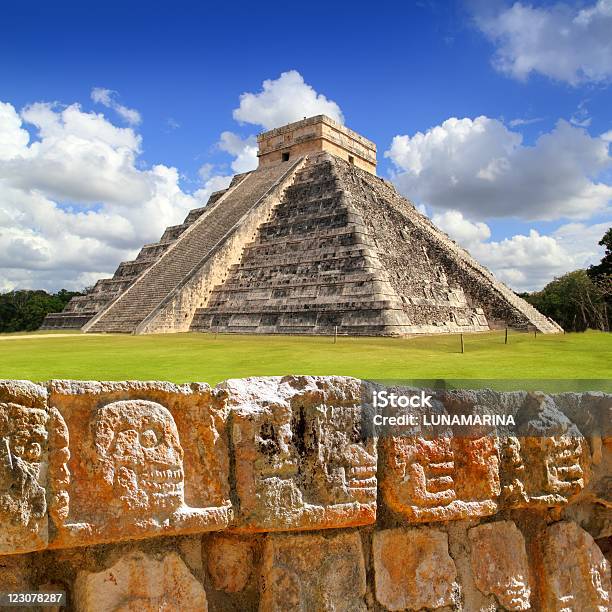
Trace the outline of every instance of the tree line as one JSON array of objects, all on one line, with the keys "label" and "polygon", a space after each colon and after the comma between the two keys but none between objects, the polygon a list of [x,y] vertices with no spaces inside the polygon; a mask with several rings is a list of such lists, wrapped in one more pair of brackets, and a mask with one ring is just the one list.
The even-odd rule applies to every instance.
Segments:
[{"label": "tree line", "polygon": [[519,294],[541,312],[555,321],[567,331],[582,332],[589,328],[604,331],[610,331],[612,322],[612,229],[610,227],[598,244],[605,247],[605,253],[600,263],[586,268],[570,272],[550,282],[540,291],[531,293]]},{"label": "tree line", "polygon": [[78,292],[73,292],[63,289],[55,293],[48,293],[43,290],[16,290],[0,294],[0,333],[38,330],[46,315],[51,312],[61,312],[72,297],[82,294]]}]

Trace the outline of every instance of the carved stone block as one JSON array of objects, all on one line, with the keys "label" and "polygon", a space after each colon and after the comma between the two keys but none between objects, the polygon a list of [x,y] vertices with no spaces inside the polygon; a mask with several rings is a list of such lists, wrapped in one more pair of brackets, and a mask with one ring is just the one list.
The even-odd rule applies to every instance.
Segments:
[{"label": "carved stone block", "polygon": [[229,497],[229,461],[225,427],[227,416],[224,393],[213,391],[207,385],[127,382],[112,383],[52,381],[49,401],[51,406],[50,509],[54,530],[50,542],[51,547],[65,547],[170,534],[199,532],[226,528],[231,517]]},{"label": "carved stone block", "polygon": [[48,415],[46,401],[46,389],[25,381],[0,381],[0,555],[26,552],[45,548],[48,540],[48,530],[46,486],[48,459],[47,444],[48,440],[47,425]]},{"label": "carved stone block", "polygon": [[166,554],[159,560],[140,552],[126,554],[111,567],[98,573],[83,571],[78,573],[75,583],[75,608],[80,612],[150,612],[188,610],[206,612],[208,608],[205,590],[192,574],[178,554],[172,553]]},{"label": "carved stone block", "polygon": [[576,524],[569,522],[559,522],[548,527],[543,547],[543,567],[544,575],[542,580],[544,601],[543,609],[547,612],[561,612],[569,610],[587,610],[595,612],[609,612],[612,604],[612,591],[610,573],[610,565],[590,535]]},{"label": "carved stone block", "polygon": [[583,490],[590,475],[591,458],[588,443],[579,430],[555,405],[552,398],[540,393],[530,393],[517,416],[518,435],[507,438],[503,441],[501,450],[502,464],[502,506],[514,508],[540,506],[549,507],[563,505]]},{"label": "carved stone block", "polygon": [[294,529],[317,529],[346,527],[373,523],[376,517],[376,476],[377,462],[376,441],[368,429],[372,424],[372,417],[361,405],[361,387],[360,382],[350,378],[280,377],[227,381],[232,409],[232,439],[235,456],[236,488],[240,504],[240,513],[237,523],[239,529],[250,531],[270,531]]},{"label": "carved stone block", "polygon": [[523,535],[512,521],[500,521],[481,525],[468,531],[471,551],[470,559],[475,584],[482,593],[495,595],[501,605],[508,610],[529,610],[531,590],[529,568],[524,539]]},{"label": "carved stone block", "polygon": [[377,601],[389,610],[420,610],[424,608],[437,608],[453,604],[453,594],[457,572],[453,559],[449,555],[447,534],[435,529],[422,527],[405,529],[399,528],[374,532],[372,545],[375,576],[375,590]]},{"label": "carved stone block", "polygon": [[490,515],[496,513],[498,507],[497,500],[500,492],[499,469],[499,460],[496,437],[486,436],[478,438],[452,437],[440,437],[432,439],[417,436],[384,438],[381,442],[382,466],[381,488],[386,504],[395,512],[413,522],[421,522],[455,520]]},{"label": "carved stone block", "polygon": [[337,612],[365,612],[366,574],[361,541],[358,533],[353,531],[328,536],[318,535],[275,534],[268,536],[264,547],[262,565],[262,589],[259,608],[261,612],[285,612],[289,610],[333,610]]}]

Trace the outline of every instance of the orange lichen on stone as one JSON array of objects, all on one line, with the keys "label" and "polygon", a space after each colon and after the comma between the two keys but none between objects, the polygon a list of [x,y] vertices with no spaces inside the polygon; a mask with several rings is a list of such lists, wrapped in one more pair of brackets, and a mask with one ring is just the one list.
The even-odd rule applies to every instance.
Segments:
[{"label": "orange lichen on stone", "polygon": [[190,611],[207,612],[208,608],[205,590],[176,553],[169,553],[159,560],[138,552],[125,555],[110,568],[97,573],[83,571],[78,573],[75,583],[75,607],[80,612],[169,612],[181,610]]},{"label": "orange lichen on stone", "polygon": [[381,488],[386,503],[395,512],[413,522],[423,522],[441,520],[454,520],[494,514],[497,510],[497,498],[500,492],[499,477],[499,462],[496,437],[484,437],[476,439],[447,437],[428,439],[421,437],[393,437],[381,440],[381,457],[383,469]]},{"label": "orange lichen on stone", "polygon": [[215,534],[209,540],[207,550],[207,569],[215,589],[231,593],[242,591],[245,587],[251,575],[253,568],[253,548],[251,543],[246,539],[231,535]]},{"label": "orange lichen on stone", "polygon": [[576,524],[563,521],[548,527],[543,547],[544,574],[542,581],[545,601],[543,607],[546,612],[563,612],[567,610],[587,610],[595,612],[609,612],[612,604],[612,593],[610,564],[605,558],[591,536]]},{"label": "orange lichen on stone", "polygon": [[331,610],[359,612],[367,610],[364,598],[366,591],[366,572],[361,541],[358,533],[353,531],[330,535],[275,534],[268,537],[265,543],[262,562],[262,588],[259,610],[269,612],[286,612],[290,610]]},{"label": "orange lichen on stone", "polygon": [[405,529],[401,528],[384,530],[375,532],[373,538],[373,556],[376,598],[387,610],[420,610],[424,608],[436,608],[454,604],[453,594],[457,573],[453,559],[449,555],[447,534],[437,529],[422,527]]},{"label": "orange lichen on stone", "polygon": [[485,594],[494,594],[504,608],[508,610],[531,610],[530,598],[531,593],[529,565],[523,535],[512,521],[499,521],[481,525],[470,529],[468,533],[471,550],[470,560],[475,582],[479,590]]}]

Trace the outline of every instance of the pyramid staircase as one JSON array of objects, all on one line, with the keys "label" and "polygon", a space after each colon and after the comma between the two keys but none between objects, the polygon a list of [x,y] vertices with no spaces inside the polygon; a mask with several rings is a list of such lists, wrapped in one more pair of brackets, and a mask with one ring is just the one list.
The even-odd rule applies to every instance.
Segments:
[{"label": "pyramid staircase", "polygon": [[[155,243],[147,244],[142,247],[135,260],[121,262],[111,279],[101,279],[84,295],[73,297],[62,312],[47,314],[40,329],[50,330],[67,329],[80,329],[109,304],[117,298],[136,281],[139,276],[158,260],[189,226],[193,224],[203,213],[211,210],[227,190],[220,190],[210,195],[206,206],[191,210],[182,224],[168,227],[159,241]],[[242,174],[234,176],[230,188],[246,176]]]},{"label": "pyramid staircase", "polygon": [[376,176],[376,144],[325,116],[314,116],[258,135],[259,169],[234,177],[228,189],[212,195],[207,206],[193,210],[182,224],[167,228],[159,242],[144,246],[135,260],[121,263],[112,279],[101,280],[86,296],[74,298],[63,313],[48,315],[44,327],[81,326],[84,332],[165,333],[186,331],[244,333],[383,335],[397,336],[424,333],[479,332],[502,327],[557,333],[563,330],[504,285],[396,191],[392,184]]},{"label": "pyramid staircase", "polygon": [[[292,173],[298,161],[291,164],[283,164],[258,170],[245,175],[217,199],[212,208],[199,215],[163,252],[129,287],[85,325],[83,331],[96,332],[137,333],[141,324],[155,313],[184,280],[205,263],[215,250],[221,246],[231,231],[236,229],[242,219],[251,209],[256,208],[262,199],[288,174]],[[172,330],[179,331],[175,323]]]}]

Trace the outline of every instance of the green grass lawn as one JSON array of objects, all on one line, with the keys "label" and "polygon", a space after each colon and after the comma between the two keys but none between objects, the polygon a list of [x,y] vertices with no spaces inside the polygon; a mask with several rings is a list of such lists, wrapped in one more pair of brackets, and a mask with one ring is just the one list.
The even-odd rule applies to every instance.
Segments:
[{"label": "green grass lawn", "polygon": [[[193,334],[152,335],[148,336],[59,334],[10,335],[0,336],[0,377],[39,380],[58,378],[117,380],[125,379],[218,382],[227,378],[263,375],[304,374],[319,375],[348,375],[370,379],[460,379],[572,379],[571,388],[608,389],[612,384],[612,335],[598,332],[549,336],[511,333],[508,345],[504,345],[502,331],[465,336],[465,353],[461,355],[459,335],[399,338],[359,338],[339,337],[336,344],[328,337],[248,336]],[[577,379],[592,379],[582,383]]]}]

